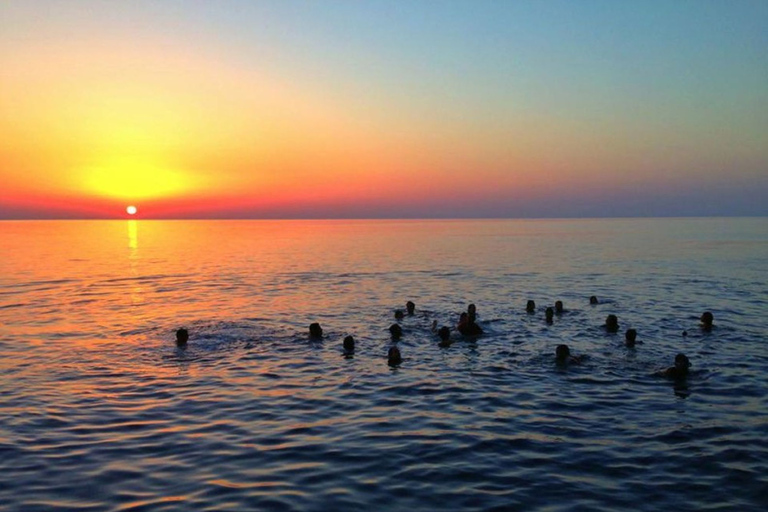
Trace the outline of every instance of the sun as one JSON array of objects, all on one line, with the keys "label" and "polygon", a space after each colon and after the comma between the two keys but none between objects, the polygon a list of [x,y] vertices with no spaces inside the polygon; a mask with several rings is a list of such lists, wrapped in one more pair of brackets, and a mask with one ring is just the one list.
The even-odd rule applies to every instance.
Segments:
[{"label": "sun", "polygon": [[138,211],[136,207],[132,205],[128,205],[130,206],[127,206],[126,211],[129,215],[135,215],[137,212]]}]

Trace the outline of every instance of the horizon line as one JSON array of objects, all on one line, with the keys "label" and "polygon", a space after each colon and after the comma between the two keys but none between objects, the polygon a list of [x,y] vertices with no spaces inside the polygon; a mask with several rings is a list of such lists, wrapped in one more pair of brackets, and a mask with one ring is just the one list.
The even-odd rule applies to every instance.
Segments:
[{"label": "horizon line", "polygon": [[34,217],[0,218],[0,222],[31,221],[121,221],[125,220],[142,221],[342,221],[455,221],[478,220],[595,220],[628,219],[702,219],[725,218],[768,218],[768,214],[746,215],[734,215],[657,215],[641,216],[637,215],[617,216],[551,216],[501,217],[480,216],[476,217]]}]

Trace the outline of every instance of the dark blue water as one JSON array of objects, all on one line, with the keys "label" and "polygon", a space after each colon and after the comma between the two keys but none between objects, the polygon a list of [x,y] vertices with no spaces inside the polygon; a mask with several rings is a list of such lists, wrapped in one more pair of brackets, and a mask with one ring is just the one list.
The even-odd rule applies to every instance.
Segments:
[{"label": "dark blue water", "polygon": [[[5,510],[475,510],[763,510],[768,503],[768,280],[768,219],[665,219],[661,220],[351,222],[0,222],[0,473],[0,509]],[[440,349],[430,325],[454,325],[469,302],[475,302],[485,335],[470,341],[453,332],[454,345]],[[417,303],[416,315],[401,320],[403,364],[391,368],[386,361],[393,312],[409,299]],[[689,377],[679,382],[654,375],[680,352],[687,353],[693,365]],[[562,342],[587,359],[580,365],[557,366],[553,349]],[[567,311],[546,325],[543,308],[561,299]],[[176,327],[190,329],[189,347],[178,350],[173,341]],[[620,334],[607,334],[600,326],[611,312],[619,317]],[[313,320],[324,325],[324,340],[309,341],[305,331]],[[715,330],[702,332],[698,318],[705,309],[715,313]],[[358,340],[355,355],[345,358],[340,341],[349,333]],[[633,350],[624,346],[623,331],[635,327],[640,342]],[[524,312],[528,298],[538,303],[534,315]],[[590,306],[588,296],[597,295],[602,303]]]}]

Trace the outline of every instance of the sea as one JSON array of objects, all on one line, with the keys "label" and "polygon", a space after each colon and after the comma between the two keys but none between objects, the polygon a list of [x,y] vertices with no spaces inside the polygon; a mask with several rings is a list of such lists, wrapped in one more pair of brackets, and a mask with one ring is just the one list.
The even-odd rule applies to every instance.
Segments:
[{"label": "sea", "polygon": [[[503,220],[225,220],[2,221],[0,228],[0,510],[5,511],[562,511],[640,510],[763,511],[768,507],[768,218],[665,218],[657,219]],[[484,334],[468,339],[452,329],[450,347],[440,347],[432,325],[454,327],[472,302]],[[682,352],[693,363],[686,379],[672,379],[659,375]],[[554,353],[558,344],[567,344],[582,363],[557,364]],[[548,325],[544,310],[560,299],[565,310]],[[617,315],[621,330],[613,335],[602,328],[609,313]],[[400,365],[388,365],[387,350],[397,344],[403,356]],[[714,313],[714,329],[705,332],[698,319],[705,310]],[[187,347],[177,347],[174,333],[183,326],[190,332]],[[635,348],[626,347],[623,332],[632,327],[638,334]],[[341,341],[350,334],[357,340],[354,353],[344,353]],[[394,318],[408,300],[416,303],[415,314]],[[307,327],[317,321],[324,337],[310,340]],[[396,322],[404,329],[402,339],[393,341],[388,330]],[[526,312],[526,301],[535,300],[535,312]]]}]

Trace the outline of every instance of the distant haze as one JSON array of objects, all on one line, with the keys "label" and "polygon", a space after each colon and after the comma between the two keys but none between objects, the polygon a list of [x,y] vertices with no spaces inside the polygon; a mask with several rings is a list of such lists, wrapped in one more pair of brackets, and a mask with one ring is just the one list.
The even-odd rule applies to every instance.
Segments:
[{"label": "distant haze", "polygon": [[31,0],[0,3],[0,218],[123,218],[130,203],[139,207],[137,218],[300,218],[732,216],[768,216],[768,1],[711,1],[333,1],[122,2]]}]

